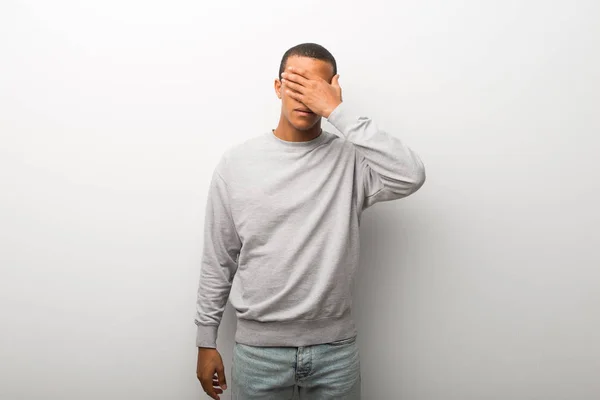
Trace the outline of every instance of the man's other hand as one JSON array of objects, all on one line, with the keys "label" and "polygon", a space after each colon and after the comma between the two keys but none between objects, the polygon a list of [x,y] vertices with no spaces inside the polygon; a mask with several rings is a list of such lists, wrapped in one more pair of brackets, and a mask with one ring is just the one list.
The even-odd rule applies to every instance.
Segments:
[{"label": "man's other hand", "polygon": [[207,395],[216,400],[220,400],[219,394],[222,394],[225,389],[227,388],[223,362],[220,353],[214,348],[210,348],[198,347],[197,377],[201,384],[203,389]]}]

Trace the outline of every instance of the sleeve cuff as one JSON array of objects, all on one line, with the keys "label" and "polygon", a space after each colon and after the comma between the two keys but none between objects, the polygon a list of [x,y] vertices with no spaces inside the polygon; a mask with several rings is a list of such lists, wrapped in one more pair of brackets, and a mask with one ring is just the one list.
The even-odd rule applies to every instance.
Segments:
[{"label": "sleeve cuff", "polygon": [[216,342],[217,338],[218,326],[214,325],[197,325],[196,347],[203,347],[216,348]]},{"label": "sleeve cuff", "polygon": [[351,114],[346,105],[345,102],[341,102],[330,114],[326,120],[345,136],[347,135],[352,125],[356,124],[357,118]]}]

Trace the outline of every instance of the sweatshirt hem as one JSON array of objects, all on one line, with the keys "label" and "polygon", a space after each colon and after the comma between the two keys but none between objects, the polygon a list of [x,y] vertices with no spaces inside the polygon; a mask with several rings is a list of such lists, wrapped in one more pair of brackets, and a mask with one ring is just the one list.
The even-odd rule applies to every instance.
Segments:
[{"label": "sweatshirt hem", "polygon": [[290,346],[296,347],[313,345],[327,343],[352,337],[357,335],[357,330],[353,319],[349,309],[343,316],[314,320],[273,321],[265,322],[238,318],[235,337],[235,341],[242,344],[257,346],[281,346],[285,347]]}]

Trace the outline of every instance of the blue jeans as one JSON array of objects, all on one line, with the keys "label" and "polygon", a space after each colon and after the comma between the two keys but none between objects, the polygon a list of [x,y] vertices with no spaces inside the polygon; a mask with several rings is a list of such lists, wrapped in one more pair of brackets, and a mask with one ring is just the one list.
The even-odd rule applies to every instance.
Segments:
[{"label": "blue jeans", "polygon": [[232,400],[291,400],[295,399],[306,400],[327,400],[332,399],[361,400],[361,384],[360,361],[358,348],[355,337],[324,344],[296,347],[261,347],[242,344],[236,342],[234,346],[231,379]]}]

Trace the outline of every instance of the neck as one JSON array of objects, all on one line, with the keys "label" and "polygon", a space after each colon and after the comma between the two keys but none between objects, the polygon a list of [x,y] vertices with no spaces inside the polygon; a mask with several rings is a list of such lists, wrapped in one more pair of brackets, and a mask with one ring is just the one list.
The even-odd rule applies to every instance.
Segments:
[{"label": "neck", "polygon": [[298,142],[309,141],[319,136],[321,132],[321,120],[319,119],[315,125],[310,128],[306,130],[299,130],[292,125],[282,113],[277,128],[273,131],[276,136],[281,139],[287,141],[294,142]]}]

